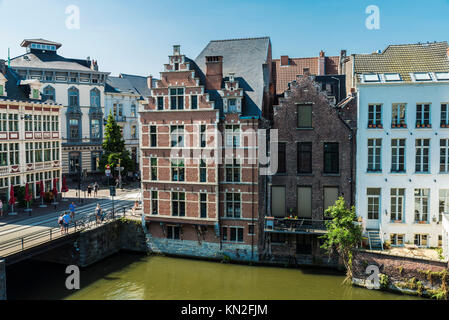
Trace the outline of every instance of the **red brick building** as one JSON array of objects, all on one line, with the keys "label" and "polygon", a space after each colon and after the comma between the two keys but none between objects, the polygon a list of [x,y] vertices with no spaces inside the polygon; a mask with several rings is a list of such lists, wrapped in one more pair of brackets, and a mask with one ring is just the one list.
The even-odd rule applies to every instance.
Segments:
[{"label": "red brick building", "polygon": [[326,58],[322,50],[319,57],[290,59],[284,56],[273,62],[273,79],[276,94],[274,99],[272,128],[278,130],[278,160],[279,164],[277,174],[268,177],[268,201],[265,231],[265,241],[261,252],[264,260],[277,262],[281,261],[302,264],[315,264],[326,263],[321,250],[319,236],[325,233],[325,211],[339,196],[343,196],[349,204],[353,204],[354,191],[356,106],[354,97],[346,97],[345,84],[345,76],[339,74],[341,69],[340,61],[346,57],[343,50],[341,56]]},{"label": "red brick building", "polygon": [[179,46],[175,46],[156,86],[151,88],[151,97],[141,113],[141,128],[143,209],[146,217],[150,245],[155,252],[212,258],[228,257],[239,260],[258,260],[259,247],[263,242],[262,232],[266,193],[264,176],[259,175],[256,135],[270,106],[271,56],[271,44],[269,38],[253,38],[217,41],[211,41],[194,61],[182,54]]}]

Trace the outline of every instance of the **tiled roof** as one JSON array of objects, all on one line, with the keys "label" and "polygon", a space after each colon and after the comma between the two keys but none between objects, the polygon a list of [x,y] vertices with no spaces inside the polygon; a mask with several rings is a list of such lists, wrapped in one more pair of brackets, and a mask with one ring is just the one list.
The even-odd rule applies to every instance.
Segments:
[{"label": "tiled roof", "polygon": [[[289,58],[289,65],[281,66],[281,62],[280,59],[273,59],[273,66],[272,70],[273,76],[273,80],[276,86],[276,94],[281,95],[288,87],[288,83],[292,81],[296,80],[296,76],[304,74],[304,68],[308,68],[311,75],[318,75],[318,65],[319,57],[310,57],[308,58]],[[337,55],[332,57],[326,57],[325,66],[325,70],[326,74],[330,74],[334,75],[338,74],[339,58]]]},{"label": "tiled roof", "polygon": [[[144,98],[146,98],[151,95],[151,92],[149,88],[148,89],[147,77],[125,74],[120,74],[120,78],[121,77],[128,80],[134,88],[136,88],[140,95]],[[157,79],[153,78],[153,87],[155,87],[156,81]]]},{"label": "tiled roof", "polygon": [[[120,74],[120,77],[114,77],[108,76],[106,83],[105,92],[118,93],[125,93],[136,94],[141,96],[141,98],[146,98],[151,95],[150,89],[148,88],[147,81],[147,77],[125,74]],[[153,79],[153,86],[154,86],[157,79]]]},{"label": "tiled roof", "polygon": [[70,59],[60,56],[54,52],[45,52],[45,53],[34,51],[11,59],[11,67],[15,68],[15,67],[47,69],[64,70],[71,70],[83,72],[93,72],[88,65],[88,61],[84,60]]},{"label": "tiled roof", "polygon": [[[258,38],[233,39],[225,40],[211,40],[195,60],[195,63],[201,71],[199,75],[202,80],[206,72],[205,56],[223,56],[223,78],[227,77],[230,73],[234,73],[244,91],[244,104],[242,110],[243,116],[260,116],[262,113],[264,88],[268,86],[269,79],[267,77],[266,71],[263,66],[269,60],[270,37],[262,37]],[[218,99],[219,95],[214,93],[209,93],[214,97]],[[215,103],[217,109],[221,105],[219,101]]]},{"label": "tiled roof", "polygon": [[389,45],[383,52],[370,54],[358,54],[354,55],[354,74],[373,73],[399,73],[405,82],[411,82],[410,73],[419,72],[445,72],[449,71],[448,46],[446,41],[440,42],[417,44]]}]

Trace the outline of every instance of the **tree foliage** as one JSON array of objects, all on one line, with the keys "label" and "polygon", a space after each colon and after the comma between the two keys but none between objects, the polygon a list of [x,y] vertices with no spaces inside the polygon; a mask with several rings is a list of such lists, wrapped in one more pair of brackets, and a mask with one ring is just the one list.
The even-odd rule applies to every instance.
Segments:
[{"label": "tree foliage", "polygon": [[342,260],[347,271],[347,276],[346,280],[352,280],[352,262],[354,250],[358,247],[362,240],[362,229],[357,223],[357,218],[354,207],[348,210],[344,198],[340,197],[333,206],[329,207],[325,213],[332,217],[332,220],[326,222],[327,233],[320,238],[324,239],[324,244],[320,247],[326,250],[330,254],[336,251]]},{"label": "tree foliage", "polygon": [[122,135],[120,127],[117,123],[112,113],[110,113],[108,117],[106,126],[105,127],[105,139],[103,143],[103,154],[100,161],[100,169],[103,173],[106,169],[106,165],[110,166],[113,174],[115,175],[119,172],[113,169],[119,164],[119,158],[121,162],[121,166],[124,167],[123,175],[130,171],[134,171],[135,167],[134,163],[131,158],[129,151],[125,149],[125,142]]}]

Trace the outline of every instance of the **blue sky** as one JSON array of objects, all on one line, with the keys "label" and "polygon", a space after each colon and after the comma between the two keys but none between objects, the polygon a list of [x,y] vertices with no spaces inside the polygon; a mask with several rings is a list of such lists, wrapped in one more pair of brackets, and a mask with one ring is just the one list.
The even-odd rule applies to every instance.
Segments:
[{"label": "blue sky", "polygon": [[[228,0],[224,1],[200,0],[174,0],[168,1],[138,0],[0,0],[0,57],[6,58],[10,46],[12,58],[25,52],[19,43],[25,38],[43,38],[63,43],[59,53],[65,57],[98,59],[100,70],[116,75],[121,72],[142,75],[152,74],[158,77],[171,52],[173,44],[180,44],[182,52],[194,59],[210,40],[266,36],[270,36],[273,49],[273,59],[285,54],[294,57],[316,56],[321,49],[328,55],[338,55],[341,49],[345,49],[350,53],[367,53],[384,48],[389,44],[434,41],[449,41],[449,0],[406,1],[400,0],[290,0]],[[380,30],[368,30],[365,26],[366,15],[365,10],[368,5],[377,5],[380,11]],[[76,5],[80,11],[80,29],[66,29],[66,8],[70,5]]]}]

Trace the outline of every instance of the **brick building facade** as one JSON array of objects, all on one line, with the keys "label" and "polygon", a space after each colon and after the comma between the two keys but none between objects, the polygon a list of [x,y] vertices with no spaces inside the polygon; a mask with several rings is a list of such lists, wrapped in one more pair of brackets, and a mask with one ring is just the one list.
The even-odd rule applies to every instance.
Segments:
[{"label": "brick building facade", "polygon": [[[343,196],[348,204],[354,204],[355,140],[356,99],[352,96],[345,98],[345,80],[343,75],[328,75],[319,71],[320,60],[324,55],[323,51],[315,61],[318,66],[314,72],[322,73],[317,75],[310,75],[310,65],[304,71],[305,75],[294,76],[287,86],[287,90],[276,88],[275,101],[279,102],[273,108],[273,129],[278,129],[278,173],[268,178],[268,202],[263,260],[282,261],[303,264],[324,263],[318,260],[323,253],[320,249],[319,236],[325,233],[324,221],[327,217],[324,212],[338,197]],[[274,76],[286,78],[291,77],[293,73],[284,71],[283,66],[275,65]],[[329,72],[338,72],[339,68],[334,68]],[[299,59],[295,59],[297,65],[301,64]],[[284,83],[275,79],[277,85]]]},{"label": "brick building facade", "polygon": [[225,255],[235,260],[258,260],[258,248],[262,240],[261,234],[264,211],[263,206],[265,195],[263,179],[259,174],[257,154],[256,135],[269,99],[269,84],[271,77],[271,46],[269,38],[254,38],[210,42],[194,62],[181,53],[179,45],[175,47],[155,87],[151,88],[151,97],[141,113],[141,133],[143,208],[153,251],[174,254],[212,258],[219,258]]}]

